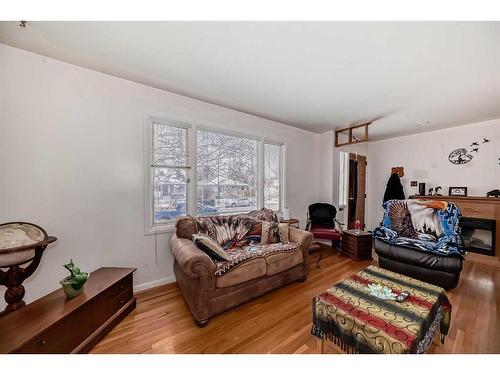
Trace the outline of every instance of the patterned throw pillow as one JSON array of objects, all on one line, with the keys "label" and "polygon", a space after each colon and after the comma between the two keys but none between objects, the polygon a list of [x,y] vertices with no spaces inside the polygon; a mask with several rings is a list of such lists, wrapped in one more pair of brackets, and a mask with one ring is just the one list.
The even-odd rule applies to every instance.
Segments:
[{"label": "patterned throw pillow", "polygon": [[206,253],[211,259],[220,261],[229,260],[229,256],[224,250],[218,243],[208,236],[203,234],[193,234],[192,237],[193,241],[198,248]]},{"label": "patterned throw pillow", "polygon": [[280,240],[279,242],[283,243],[285,242],[289,242],[289,223],[280,223],[278,226],[278,228]]},{"label": "patterned throw pillow", "polygon": [[288,234],[289,230],[289,223],[282,223],[263,221],[262,224],[262,229],[261,244],[271,244],[283,242],[289,242],[289,238]]}]

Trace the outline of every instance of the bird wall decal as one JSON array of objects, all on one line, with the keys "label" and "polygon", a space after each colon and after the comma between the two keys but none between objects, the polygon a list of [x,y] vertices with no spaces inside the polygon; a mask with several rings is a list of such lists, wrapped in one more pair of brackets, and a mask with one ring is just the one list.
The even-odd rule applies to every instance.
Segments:
[{"label": "bird wall decal", "polygon": [[489,139],[483,138],[484,139],[483,142],[483,143],[487,143],[491,141]]},{"label": "bird wall decal", "polygon": [[478,152],[479,148],[474,148],[470,151],[473,152],[479,153]]},{"label": "bird wall decal", "polygon": [[475,146],[479,146],[480,145],[476,142],[474,142],[469,146],[471,147]]}]

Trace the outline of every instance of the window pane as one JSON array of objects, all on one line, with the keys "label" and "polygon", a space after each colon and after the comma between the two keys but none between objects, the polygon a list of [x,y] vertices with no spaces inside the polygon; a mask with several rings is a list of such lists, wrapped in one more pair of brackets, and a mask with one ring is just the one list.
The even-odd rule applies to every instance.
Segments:
[{"label": "window pane", "polygon": [[273,144],[264,144],[264,207],[277,211],[280,211],[281,180],[281,146]]},{"label": "window pane", "polygon": [[153,224],[160,224],[176,218],[178,216],[186,214],[187,180],[186,169],[174,168],[153,168]]},{"label": "window pane", "polygon": [[160,124],[154,124],[153,129],[154,133],[153,140],[153,156],[152,160],[153,164],[164,166],[184,166],[188,163],[187,156],[187,129],[179,127]]},{"label": "window pane", "polygon": [[197,214],[211,214],[217,212],[240,212],[249,211],[257,208],[257,141],[208,131],[198,130],[197,135]]}]

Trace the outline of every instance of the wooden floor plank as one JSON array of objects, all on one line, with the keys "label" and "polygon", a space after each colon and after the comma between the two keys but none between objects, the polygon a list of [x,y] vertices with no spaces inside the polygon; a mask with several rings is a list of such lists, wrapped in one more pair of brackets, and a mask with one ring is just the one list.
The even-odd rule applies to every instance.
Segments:
[{"label": "wooden floor plank", "polygon": [[[327,246],[323,246],[324,257],[319,269],[315,268],[315,254],[311,262],[311,272],[305,282],[295,282],[221,314],[211,319],[206,327],[200,329],[195,323],[176,284],[171,284],[136,294],[138,298],[137,308],[92,349],[91,353],[298,353],[302,354],[317,353],[317,341],[311,334],[311,303],[313,296],[369,265],[371,261],[356,262],[336,254]],[[430,353],[500,353],[500,269],[494,265],[466,261],[459,285],[447,293],[453,307],[452,312],[451,329],[443,346],[431,346]],[[325,341],[324,353],[339,353],[338,348]]]}]

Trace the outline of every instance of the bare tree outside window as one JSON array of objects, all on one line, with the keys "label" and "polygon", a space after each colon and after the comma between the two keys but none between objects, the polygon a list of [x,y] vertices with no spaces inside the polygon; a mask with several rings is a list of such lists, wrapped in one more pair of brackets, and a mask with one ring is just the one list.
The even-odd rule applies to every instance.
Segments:
[{"label": "bare tree outside window", "polygon": [[177,216],[186,214],[187,182],[188,155],[187,146],[187,129],[179,126],[153,123],[153,148],[151,157],[151,161],[153,190],[153,224],[162,224],[176,218]]},{"label": "bare tree outside window", "polygon": [[[146,232],[151,233],[169,229],[176,218],[182,215],[215,215],[221,213],[241,213],[264,207],[277,211],[281,210],[283,190],[283,145],[249,137],[193,127],[188,123],[165,119],[154,119],[151,124],[152,138],[150,144],[148,166],[151,172],[147,174],[150,189],[146,196],[147,207]],[[190,152],[196,153],[196,164],[192,158]],[[261,190],[263,195],[263,203],[258,198]],[[196,179],[192,185],[189,180],[194,175]],[[194,145],[187,144],[192,140]],[[190,168],[196,168],[194,173]]]},{"label": "bare tree outside window", "polygon": [[197,214],[210,214],[211,208],[215,208],[219,212],[237,212],[253,210],[257,208],[257,141],[251,139],[202,130],[197,130]]},{"label": "bare tree outside window", "polygon": [[281,193],[281,169],[282,171],[281,162],[281,153],[282,145],[266,143],[264,145],[264,207],[277,211],[280,211]]}]

